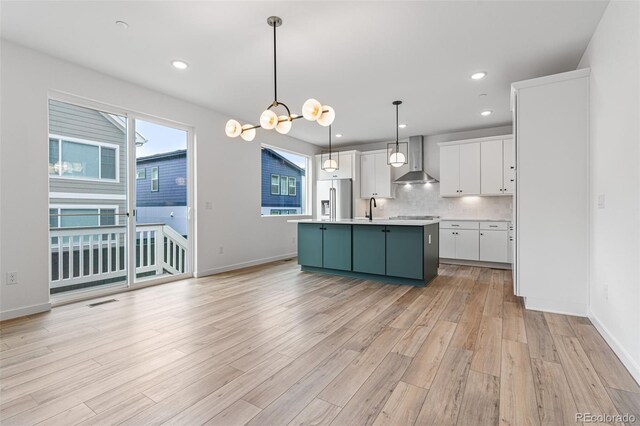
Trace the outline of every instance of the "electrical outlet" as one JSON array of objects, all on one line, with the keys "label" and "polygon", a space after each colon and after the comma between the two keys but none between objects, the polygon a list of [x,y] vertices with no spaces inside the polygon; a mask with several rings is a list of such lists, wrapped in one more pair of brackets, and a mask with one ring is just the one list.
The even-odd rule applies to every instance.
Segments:
[{"label": "electrical outlet", "polygon": [[292,238],[292,244],[295,244],[296,242],[296,238],[294,235]]},{"label": "electrical outlet", "polygon": [[13,285],[18,284],[18,273],[15,271],[10,271],[12,272],[7,272],[6,277],[7,285]]},{"label": "electrical outlet", "polygon": [[224,254],[224,248],[223,246],[219,246],[219,254]]},{"label": "electrical outlet", "polygon": [[213,208],[213,203],[210,201],[206,201],[205,204],[205,210],[212,210]]},{"label": "electrical outlet", "polygon": [[604,299],[607,300],[609,299],[609,288],[608,284],[604,284],[603,290],[604,294]]},{"label": "electrical outlet", "polygon": [[597,205],[599,209],[604,209],[605,207],[605,194],[599,194],[597,200]]}]

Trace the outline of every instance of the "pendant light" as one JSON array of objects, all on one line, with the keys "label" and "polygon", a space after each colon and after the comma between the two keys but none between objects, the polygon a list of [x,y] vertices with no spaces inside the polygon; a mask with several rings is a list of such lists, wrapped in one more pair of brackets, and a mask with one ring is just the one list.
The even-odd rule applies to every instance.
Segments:
[{"label": "pendant light", "polygon": [[[400,167],[408,163],[406,154],[408,147],[406,143],[400,143],[399,140],[399,105],[402,104],[402,101],[398,100],[392,103],[396,109],[396,139],[395,143],[391,143],[387,144],[388,160],[388,164],[395,168]],[[405,146],[405,153],[401,152],[400,146]]]},{"label": "pendant light", "polygon": [[339,167],[338,160],[337,162],[336,157],[339,161],[339,153],[334,153],[332,158],[331,141],[332,133],[331,126],[329,126],[329,145],[328,158],[325,157],[326,154],[321,154],[322,160],[322,164],[321,169],[327,172],[331,173],[336,171]]},{"label": "pendant light", "polygon": [[[282,21],[280,17],[272,16],[267,19],[268,25],[273,28],[273,47],[274,69],[274,100],[261,115],[259,120],[260,124],[256,125],[246,124],[242,126],[238,120],[231,119],[226,123],[225,132],[228,137],[234,138],[239,136],[246,141],[250,141],[254,139],[258,127],[269,130],[275,129],[278,133],[287,134],[290,130],[292,126],[292,121],[303,117],[310,121],[316,121],[321,125],[326,127],[331,125],[335,118],[335,112],[333,108],[327,105],[323,105],[317,100],[312,98],[307,100],[302,107],[302,115],[291,113],[287,105],[278,101],[277,94],[277,70],[276,41],[276,28],[282,25]],[[285,114],[278,115],[273,109],[283,107]]]}]

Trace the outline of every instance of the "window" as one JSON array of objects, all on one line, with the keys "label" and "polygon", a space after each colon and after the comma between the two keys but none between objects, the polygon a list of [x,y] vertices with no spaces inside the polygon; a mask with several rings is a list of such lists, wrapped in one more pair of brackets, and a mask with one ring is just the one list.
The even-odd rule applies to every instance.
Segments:
[{"label": "window", "polygon": [[280,177],[281,176],[272,174],[271,177],[271,195],[280,195]]},{"label": "window", "polygon": [[296,196],[296,178],[294,177],[289,177],[289,186],[288,195],[291,196]]},{"label": "window", "polygon": [[159,172],[158,167],[152,167],[151,170],[151,192],[158,192],[159,190]]},{"label": "window", "polygon": [[118,147],[114,145],[103,144],[91,141],[69,140],[70,138],[49,137],[49,175],[54,176],[73,178],[95,180],[108,180],[112,181],[117,180],[118,154]]},{"label": "window", "polygon": [[288,195],[288,177],[286,176],[281,176],[280,181],[280,195]]},{"label": "window", "polygon": [[308,156],[263,145],[261,152],[261,216],[288,215],[305,215],[310,211],[311,189],[309,178],[311,163],[311,158]]},{"label": "window", "polygon": [[138,169],[136,172],[136,179],[140,180],[141,179],[145,179],[146,177],[146,169],[142,168],[144,169]]}]

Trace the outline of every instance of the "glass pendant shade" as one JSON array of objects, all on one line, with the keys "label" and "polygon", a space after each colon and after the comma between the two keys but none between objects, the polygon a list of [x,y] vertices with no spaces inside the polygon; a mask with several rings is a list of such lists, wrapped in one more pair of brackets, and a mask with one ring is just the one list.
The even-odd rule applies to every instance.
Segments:
[{"label": "glass pendant shade", "polygon": [[322,114],[322,106],[318,100],[311,98],[306,101],[303,105],[302,110],[302,114],[304,118],[310,121],[316,121]]},{"label": "glass pendant shade", "polygon": [[270,110],[265,110],[261,115],[260,120],[260,124],[262,128],[269,130],[274,129],[278,123],[278,118],[276,114],[272,111]]},{"label": "glass pendant shade", "polygon": [[323,164],[322,169],[328,172],[333,172],[337,170],[338,169],[338,165],[336,161],[337,160],[331,159],[326,159]]},{"label": "glass pendant shade", "polygon": [[278,123],[275,128],[278,133],[283,134],[287,134],[290,130],[292,126],[292,123],[288,116],[284,115],[280,115],[282,116],[278,116]]},{"label": "glass pendant shade", "polygon": [[228,137],[230,137],[234,138],[240,135],[242,131],[242,127],[238,121],[231,119],[226,124],[225,128],[225,132]]},{"label": "glass pendant shade", "polygon": [[331,125],[335,119],[335,112],[333,108],[329,106],[325,105],[323,106],[322,107],[322,111],[326,111],[321,114],[317,121],[319,125],[326,126],[324,127]]},{"label": "glass pendant shade", "polygon": [[252,141],[255,137],[256,136],[256,132],[255,128],[250,128],[254,126],[248,124],[242,125],[242,129],[241,138],[246,141]]},{"label": "glass pendant shade", "polygon": [[406,160],[405,155],[401,152],[395,152],[390,155],[389,160],[390,165],[394,167],[400,167],[404,165]]}]

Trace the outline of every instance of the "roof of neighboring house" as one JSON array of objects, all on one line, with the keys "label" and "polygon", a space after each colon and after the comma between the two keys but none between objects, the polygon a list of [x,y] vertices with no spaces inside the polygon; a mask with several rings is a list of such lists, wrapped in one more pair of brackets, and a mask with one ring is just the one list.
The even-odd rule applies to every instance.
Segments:
[{"label": "roof of neighboring house", "polygon": [[[126,133],[126,118],[117,115],[100,112],[101,116],[102,115],[124,133]],[[136,131],[136,146],[141,146],[145,144],[148,140],[140,133]]]},{"label": "roof of neighboring house", "polygon": [[288,165],[300,171],[303,176],[305,174],[305,170],[296,164],[289,160],[272,149],[263,147],[262,150],[266,151],[275,157],[281,160],[287,164]]},{"label": "roof of neighboring house", "polygon": [[136,164],[155,161],[161,160],[165,160],[183,157],[186,157],[186,149],[182,149],[184,150],[179,150],[168,152],[155,154],[143,157],[136,158]]}]

